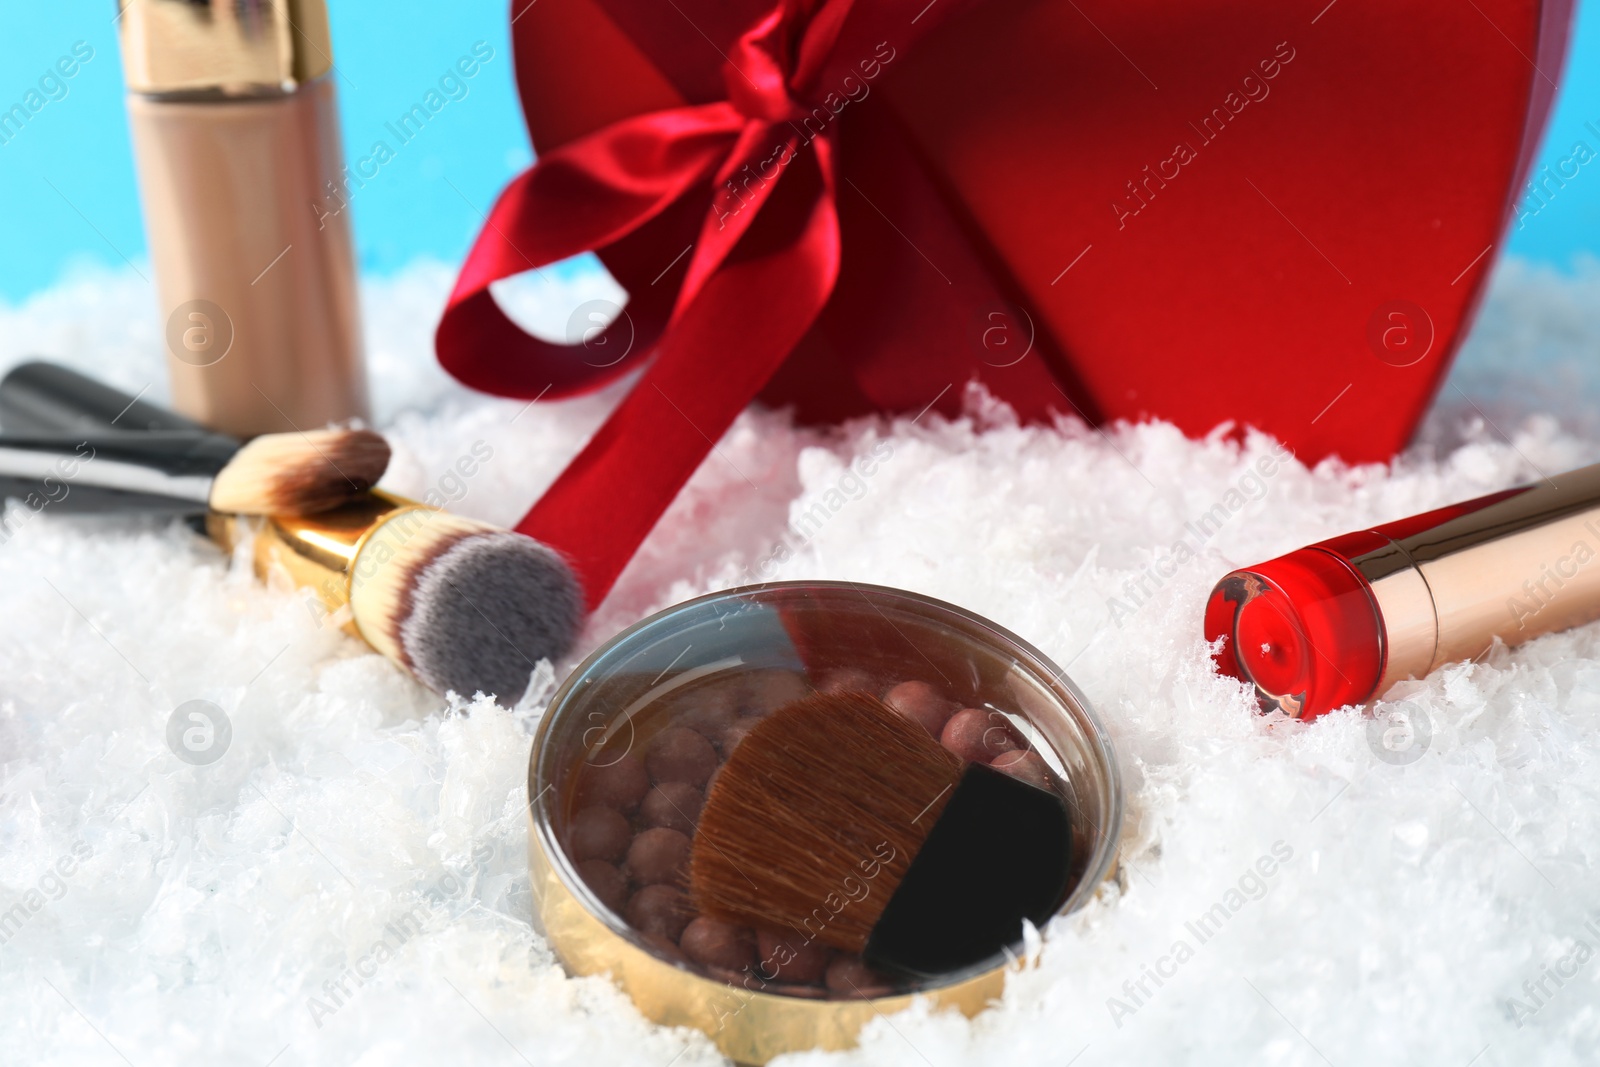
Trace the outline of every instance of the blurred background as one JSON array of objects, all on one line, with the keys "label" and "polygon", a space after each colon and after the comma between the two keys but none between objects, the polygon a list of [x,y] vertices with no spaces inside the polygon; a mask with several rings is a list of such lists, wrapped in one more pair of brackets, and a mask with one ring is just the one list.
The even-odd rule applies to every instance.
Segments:
[{"label": "blurred background", "polygon": [[[459,262],[499,189],[532,160],[517,101],[509,41],[509,10],[504,0],[455,0],[447,4],[402,0],[330,0],[346,156],[355,159],[386,134],[383,125],[410,108],[451,64],[481,40],[495,52],[467,89],[357,193],[351,208],[363,274],[387,276],[418,260]],[[44,72],[82,41],[94,54],[43,109],[0,145],[0,208],[5,251],[0,257],[0,303],[13,305],[76,274],[147,262],[128,132],[113,0],[72,0],[57,4],[8,4],[0,37],[0,112],[22,99]],[[1598,155],[1544,203],[1529,201],[1499,253],[1565,273],[1593,273],[1600,248],[1600,159]],[[1579,140],[1600,154],[1600,7],[1590,4],[1580,14],[1558,104],[1535,169],[1567,156]]]}]

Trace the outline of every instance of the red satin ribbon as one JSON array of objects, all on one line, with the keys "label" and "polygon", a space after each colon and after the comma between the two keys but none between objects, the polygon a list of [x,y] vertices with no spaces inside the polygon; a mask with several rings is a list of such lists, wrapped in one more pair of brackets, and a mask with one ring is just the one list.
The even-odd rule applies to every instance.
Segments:
[{"label": "red satin ribbon", "polygon": [[[742,409],[756,396],[815,321],[833,291],[842,259],[835,204],[836,132],[832,125],[806,140],[798,128],[855,0],[783,0],[731,48],[725,70],[727,100],[633,116],[549,151],[504,191],[466,261],[435,338],[441,364],[468,386],[504,396],[557,398],[595,389],[653,355],[653,360],[600,430],[516,527],[565,555],[582,581],[591,608],[598,604],[673,498]],[[694,233],[692,256],[666,273],[681,283],[632,295],[625,314],[585,346],[550,345],[524,333],[503,314],[488,291],[492,282],[587,251],[647,244],[660,254],[663,233]],[[628,346],[625,358],[591,361],[594,354]],[[738,180],[757,172],[764,181]]]}]

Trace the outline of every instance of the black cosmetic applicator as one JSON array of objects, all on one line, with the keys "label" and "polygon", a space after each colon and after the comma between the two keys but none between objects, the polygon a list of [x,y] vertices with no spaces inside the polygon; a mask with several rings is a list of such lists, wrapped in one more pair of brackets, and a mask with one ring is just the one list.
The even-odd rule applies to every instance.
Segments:
[{"label": "black cosmetic applicator", "polygon": [[236,514],[315,513],[359,496],[382,477],[391,455],[386,440],[370,430],[338,429],[263,435],[246,442],[207,430],[181,415],[120,391],[61,364],[36,359],[13,367],[0,381],[0,492],[6,497],[49,501],[57,511],[199,514],[209,510]]},{"label": "black cosmetic applicator", "polygon": [[206,428],[184,416],[142,399],[142,395],[133,397],[64,365],[44,360],[29,360],[15,366],[0,379],[0,425],[7,434],[26,436],[100,432],[105,430],[206,432]]},{"label": "black cosmetic applicator", "polygon": [[[250,530],[258,565],[283,566],[299,584],[316,589],[330,612],[348,603],[356,631],[364,640],[436,691],[489,692],[510,704],[520,698],[539,659],[556,660],[569,649],[583,617],[581,594],[564,563],[541,544],[506,530],[379,492],[361,492],[336,507],[316,513],[277,514],[260,523],[212,511],[199,529],[229,550]],[[58,442],[104,441],[108,432],[119,445],[136,449],[142,439],[158,451],[184,439],[219,456],[239,447],[234,439],[197,431],[185,418],[121,392],[60,365],[40,361],[22,365],[0,380],[0,417],[6,430],[66,434]],[[85,484],[82,474],[48,479],[9,477],[0,466],[0,497],[15,497],[62,513],[123,512],[191,514],[205,510],[205,497],[157,495]],[[146,430],[117,434],[129,422]]]},{"label": "black cosmetic applicator", "polygon": [[312,513],[332,508],[365,492],[382,476],[389,460],[389,448],[381,436],[370,431],[346,429],[263,435],[242,445],[233,438],[201,431],[96,431],[80,436],[0,436],[0,477],[13,484],[42,484],[54,479],[66,485],[105,490],[104,498],[110,510],[142,511],[145,500],[171,500],[174,507],[242,514]]},{"label": "black cosmetic applicator", "polygon": [[965,762],[942,747],[923,727],[863,692],[812,696],[786,706],[760,722],[731,755],[713,783],[694,836],[690,867],[691,894],[700,911],[727,922],[776,929],[862,955],[871,967],[921,978],[942,975],[989,959],[1021,937],[1024,918],[1042,926],[1056,912],[1070,887],[1071,823],[1062,797],[982,765]]}]

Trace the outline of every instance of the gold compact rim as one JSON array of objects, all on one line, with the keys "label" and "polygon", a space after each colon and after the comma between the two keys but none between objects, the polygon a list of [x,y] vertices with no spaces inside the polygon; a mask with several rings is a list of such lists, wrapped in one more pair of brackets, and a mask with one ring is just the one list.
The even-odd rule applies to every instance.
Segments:
[{"label": "gold compact rim", "polygon": [[153,94],[208,94],[245,97],[289,91],[332,70],[332,48],[325,0],[118,0],[119,31],[127,86],[134,92]]},{"label": "gold compact rim", "polygon": [[549,854],[530,806],[530,864],[536,908],[546,939],[569,972],[579,976],[610,974],[645,1016],[664,1026],[688,1026],[705,1032],[725,1055],[741,1064],[764,1064],[784,1053],[809,1049],[839,1050],[854,1047],[861,1029],[875,1017],[896,1013],[921,999],[937,1010],[952,1008],[972,1017],[999,998],[1004,989],[1006,967],[994,967],[952,984],[925,991],[868,999],[815,999],[743,989],[678,966],[637,945],[609,927],[574,889],[564,856]]},{"label": "gold compact rim", "polygon": [[1054,747],[1071,730],[1081,735],[1078,754],[1090,766],[1089,783],[1100,818],[1086,812],[1093,829],[1081,876],[1057,914],[1079,910],[1115,878],[1124,806],[1120,772],[1111,740],[1082,692],[1036,648],[990,621],[949,603],[902,590],[858,583],[810,581],[769,583],[716,592],[676,605],[639,622],[606,642],[572,672],[554,694],[536,732],[530,753],[528,807],[530,873],[536,923],[569,973],[580,976],[607,974],[627,993],[642,1013],[661,1025],[694,1027],[707,1034],[723,1053],[739,1063],[761,1064],[790,1051],[851,1049],[866,1023],[920,1002],[974,1016],[1002,995],[1008,973],[1024,965],[1019,961],[978,967],[917,990],[877,998],[830,999],[742,988],[661,956],[594,897],[559,843],[547,804],[556,782],[543,780],[541,755],[559,763],[552,734],[583,709],[582,695],[609,656],[648,629],[700,611],[725,620],[767,597],[822,595],[869,597],[880,608],[908,607],[959,627],[1010,658],[1018,676],[1026,675],[1031,690],[1018,701]]}]

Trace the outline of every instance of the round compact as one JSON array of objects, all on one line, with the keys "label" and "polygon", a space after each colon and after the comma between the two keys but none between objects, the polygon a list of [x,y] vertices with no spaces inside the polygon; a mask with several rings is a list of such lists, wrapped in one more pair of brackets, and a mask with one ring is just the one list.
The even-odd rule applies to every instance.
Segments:
[{"label": "round compact", "polygon": [[1112,746],[1082,694],[1038,651],[997,625],[952,605],[903,591],[848,583],[794,581],[719,592],[672,607],[624,631],[589,657],[558,689],[537,731],[530,766],[530,861],[538,921],[555,952],[573,974],[610,973],[646,1015],[662,1024],[698,1027],[737,1062],[760,1063],[796,1049],[851,1047],[865,1022],[904,1007],[916,996],[975,1015],[1002,992],[1005,968],[1023,953],[1018,943],[952,973],[908,977],[875,970],[861,956],[806,939],[797,930],[728,924],[697,913],[687,874],[700,812],[727,759],[765,716],[816,694],[866,694],[918,724],[954,755],[1059,795],[1068,813],[1070,874],[1055,913],[1071,912],[1090,899],[1113,868],[1122,815],[1121,783]]}]

